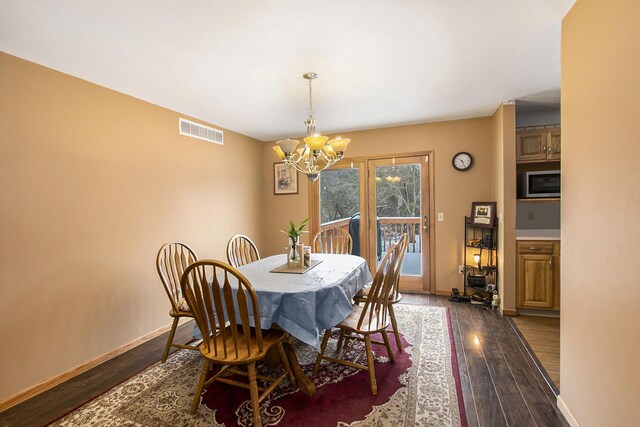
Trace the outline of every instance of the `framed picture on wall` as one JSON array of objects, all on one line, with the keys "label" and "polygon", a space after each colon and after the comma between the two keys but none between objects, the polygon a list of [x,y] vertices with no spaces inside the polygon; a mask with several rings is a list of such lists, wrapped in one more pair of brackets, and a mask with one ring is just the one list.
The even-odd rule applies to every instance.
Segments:
[{"label": "framed picture on wall", "polygon": [[494,226],[496,219],[496,202],[472,202],[471,223],[472,226],[484,228],[491,228]]},{"label": "framed picture on wall", "polygon": [[298,194],[298,175],[297,170],[280,162],[276,162],[274,165],[274,195],[293,194]]}]

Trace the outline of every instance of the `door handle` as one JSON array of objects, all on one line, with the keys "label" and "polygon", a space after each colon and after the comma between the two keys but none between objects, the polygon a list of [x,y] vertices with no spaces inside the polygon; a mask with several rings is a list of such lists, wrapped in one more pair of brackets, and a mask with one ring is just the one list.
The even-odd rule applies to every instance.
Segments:
[{"label": "door handle", "polygon": [[423,231],[426,232],[428,231],[429,227],[429,225],[428,214],[424,214],[423,217]]}]

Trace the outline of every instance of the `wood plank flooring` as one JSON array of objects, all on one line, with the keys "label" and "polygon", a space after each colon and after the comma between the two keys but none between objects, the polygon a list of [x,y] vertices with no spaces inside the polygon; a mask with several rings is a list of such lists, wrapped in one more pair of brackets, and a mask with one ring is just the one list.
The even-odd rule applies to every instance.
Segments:
[{"label": "wood plank flooring", "polygon": [[403,303],[437,305],[449,307],[457,353],[468,425],[473,426],[568,426],[556,405],[556,395],[538,368],[528,349],[509,318],[501,316],[499,312],[466,303],[449,302],[447,297],[403,294]]},{"label": "wood plank flooring", "polygon": [[556,317],[526,316],[519,316],[511,318],[512,320],[545,370],[556,387],[560,390],[560,319]]},{"label": "wood plank flooring", "polygon": [[[0,413],[0,427],[34,427],[47,425],[133,376],[160,360],[169,334],[165,333],[98,366],[73,378],[26,401]],[[181,325],[177,329],[174,342],[186,343],[191,337],[194,323],[191,321]],[[171,352],[178,350],[172,347]]]},{"label": "wood plank flooring", "polygon": [[[449,302],[447,298],[439,296],[404,294],[403,303],[449,307],[452,323],[468,425],[493,427],[498,426],[568,426],[556,407],[556,397],[537,367],[509,319],[502,317],[499,313],[466,303]],[[41,426],[50,423],[159,360],[166,340],[166,334],[148,342],[40,395],[0,413],[0,426]],[[185,342],[191,330],[191,324],[187,323],[179,328],[180,341]]]}]

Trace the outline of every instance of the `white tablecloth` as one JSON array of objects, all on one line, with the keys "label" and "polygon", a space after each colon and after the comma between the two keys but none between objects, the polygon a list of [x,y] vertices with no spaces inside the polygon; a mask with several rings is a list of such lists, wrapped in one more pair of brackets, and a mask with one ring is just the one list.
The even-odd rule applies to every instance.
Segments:
[{"label": "white tablecloth", "polygon": [[[322,260],[322,262],[303,274],[281,273],[272,273],[271,270],[286,263],[286,254],[272,256],[237,268],[251,283],[258,297],[260,314],[260,324],[263,329],[268,329],[274,323],[297,338],[319,350],[323,330],[333,327],[345,318],[352,310],[352,297],[362,288],[373,281],[366,261],[360,256],[328,254],[311,254],[311,260]],[[199,329],[195,325],[193,338],[202,338]],[[253,317],[250,324],[255,325]]]},{"label": "white tablecloth", "polygon": [[269,271],[287,262],[285,254],[268,257],[237,269],[252,283],[259,300],[260,312],[260,323],[263,328],[268,328],[275,323],[295,337],[319,350],[322,331],[336,325],[352,311],[352,298],[357,291],[373,280],[366,261],[361,257],[350,255],[312,254],[310,258],[322,260],[320,264],[303,274],[277,273]]}]

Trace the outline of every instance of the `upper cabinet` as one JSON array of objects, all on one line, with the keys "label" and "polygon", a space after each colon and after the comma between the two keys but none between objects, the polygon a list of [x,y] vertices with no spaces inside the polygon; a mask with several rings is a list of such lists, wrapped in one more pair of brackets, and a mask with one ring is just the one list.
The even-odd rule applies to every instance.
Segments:
[{"label": "upper cabinet", "polygon": [[517,132],[516,159],[517,162],[534,162],[559,161],[561,157],[561,135],[560,128],[555,128],[551,129],[543,129]]},{"label": "upper cabinet", "polygon": [[560,128],[548,130],[547,139],[548,142],[547,147],[547,160],[560,160],[561,156],[561,133]]}]

